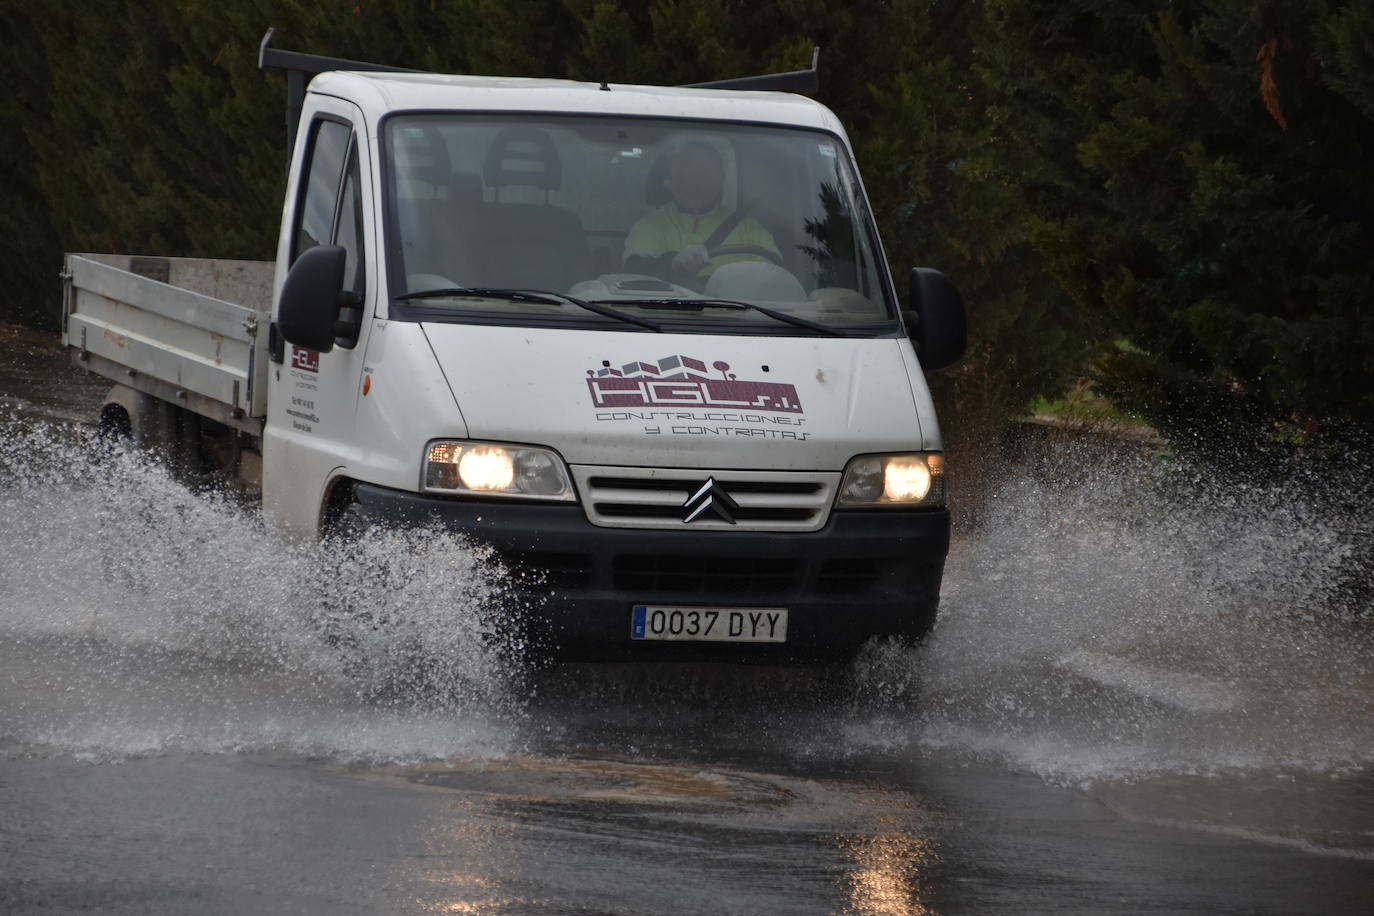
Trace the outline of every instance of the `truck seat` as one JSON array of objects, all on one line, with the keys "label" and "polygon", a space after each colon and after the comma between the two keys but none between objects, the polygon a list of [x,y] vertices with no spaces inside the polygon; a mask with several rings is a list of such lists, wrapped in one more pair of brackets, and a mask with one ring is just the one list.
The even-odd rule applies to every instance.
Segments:
[{"label": "truck seat", "polygon": [[455,171],[443,183],[433,174],[430,181],[418,181],[405,177],[398,179],[399,227],[403,262],[407,276],[426,276],[426,285],[438,285],[437,277],[458,285],[483,286],[480,274],[483,253],[477,249],[482,235],[483,203],[481,178],[474,172]]},{"label": "truck seat", "polygon": [[[584,228],[574,212],[549,203],[549,192],[562,189],[562,165],[550,136],[542,130],[525,126],[514,126],[503,129],[493,141],[485,160],[483,179],[495,197],[483,207],[481,234],[483,284],[487,286],[565,291],[575,282],[586,277],[591,263]],[[502,190],[520,187],[543,191],[543,202],[503,200]]]},{"label": "truck seat", "polygon": [[441,275],[460,285],[471,286],[484,285],[480,275],[483,255],[478,246],[483,232],[482,224],[484,207],[481,177],[475,172],[453,171],[445,187],[442,208],[436,219],[432,244]]}]

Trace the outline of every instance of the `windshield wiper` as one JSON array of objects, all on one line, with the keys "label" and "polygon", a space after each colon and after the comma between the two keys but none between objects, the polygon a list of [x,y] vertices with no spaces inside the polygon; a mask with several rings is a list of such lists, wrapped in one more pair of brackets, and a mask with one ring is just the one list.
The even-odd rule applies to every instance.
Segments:
[{"label": "windshield wiper", "polygon": [[646,298],[644,299],[592,300],[596,303],[609,302],[640,307],[682,311],[699,311],[705,308],[719,308],[740,311],[753,310],[781,322],[833,336],[846,337],[850,336],[847,332],[841,329],[755,304],[741,301],[709,298],[698,299],[684,298]]},{"label": "windshield wiper", "polygon": [[655,322],[620,312],[597,302],[589,302],[564,294],[549,291],[495,288],[447,287],[411,292],[396,296],[395,300],[405,300],[452,297],[471,297],[533,302],[556,305],[567,303],[604,316],[640,326],[659,333],[663,333],[663,328]]}]

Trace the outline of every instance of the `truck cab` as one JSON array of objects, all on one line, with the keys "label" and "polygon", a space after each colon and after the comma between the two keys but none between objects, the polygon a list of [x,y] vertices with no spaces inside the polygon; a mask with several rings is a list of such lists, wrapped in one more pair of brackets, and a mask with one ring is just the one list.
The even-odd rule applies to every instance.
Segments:
[{"label": "truck cab", "polygon": [[571,651],[660,657],[725,648],[752,658],[824,656],[852,650],[871,636],[921,637],[933,623],[949,532],[941,438],[931,402],[842,127],[824,106],[797,95],[402,73],[329,72],[315,77],[305,99],[282,222],[263,446],[264,509],[292,530],[314,533],[334,523],[441,523],[490,545],[537,581],[524,624],[534,637]]},{"label": "truck cab", "polygon": [[273,50],[267,33],[259,62],[289,68],[291,161],[275,262],[69,253],[64,278],[64,336],[76,363],[114,380],[100,423],[261,497],[265,516],[301,535],[362,534],[374,525],[441,525],[489,547],[512,573],[513,601],[486,611],[534,645],[585,658],[729,658],[759,662],[845,658],[872,638],[920,639],[934,623],[949,535],[943,445],[924,374],[956,361],[964,346],[964,307],[946,277],[933,270],[912,269],[902,311],[843,128],[827,108],[803,96],[742,86],[681,88],[423,74]]}]

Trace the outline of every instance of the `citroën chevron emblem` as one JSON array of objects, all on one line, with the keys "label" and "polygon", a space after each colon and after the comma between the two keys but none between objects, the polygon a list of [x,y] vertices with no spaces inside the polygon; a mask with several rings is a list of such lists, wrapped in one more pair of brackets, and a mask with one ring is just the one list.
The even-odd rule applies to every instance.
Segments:
[{"label": "citro\u00ebn chevron emblem", "polygon": [[708,512],[714,514],[718,519],[732,525],[736,523],[734,513],[738,512],[740,507],[719,483],[709,476],[706,481],[683,505],[685,512],[683,519],[684,523],[691,523],[702,517]]}]

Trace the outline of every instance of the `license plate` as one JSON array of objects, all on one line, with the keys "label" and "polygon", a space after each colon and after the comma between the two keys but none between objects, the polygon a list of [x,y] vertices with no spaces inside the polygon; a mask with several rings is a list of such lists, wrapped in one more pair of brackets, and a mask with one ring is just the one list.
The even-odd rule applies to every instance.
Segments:
[{"label": "license plate", "polygon": [[656,606],[637,605],[632,608],[632,640],[651,640],[782,643],[786,641],[788,612],[785,608],[731,608]]}]

